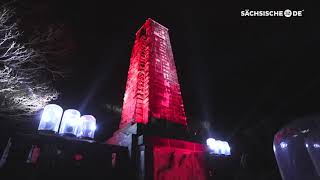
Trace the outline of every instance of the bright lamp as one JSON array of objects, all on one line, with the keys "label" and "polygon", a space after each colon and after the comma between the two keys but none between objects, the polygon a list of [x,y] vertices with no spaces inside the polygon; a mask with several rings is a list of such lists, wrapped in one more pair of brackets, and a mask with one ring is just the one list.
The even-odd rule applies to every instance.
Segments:
[{"label": "bright lamp", "polygon": [[42,114],[39,126],[38,125],[38,130],[46,130],[56,132],[58,132],[59,126],[61,120],[62,112],[63,114],[63,109],[59,106],[55,104],[50,104],[45,106]]},{"label": "bright lamp", "polygon": [[81,123],[81,129],[80,127],[77,136],[83,138],[94,138],[94,134],[96,129],[96,120],[94,116],[90,115],[84,115],[80,117]]},{"label": "bright lamp", "polygon": [[61,125],[59,130],[59,134],[67,134],[76,136],[79,129],[81,125],[80,114],[80,112],[74,109],[67,109],[69,110],[65,110],[65,111],[63,114]]},{"label": "bright lamp", "polygon": [[228,143],[229,142],[224,141],[216,140],[212,138],[208,138],[206,142],[208,147],[210,151],[210,153],[221,155],[231,155],[230,147]]}]

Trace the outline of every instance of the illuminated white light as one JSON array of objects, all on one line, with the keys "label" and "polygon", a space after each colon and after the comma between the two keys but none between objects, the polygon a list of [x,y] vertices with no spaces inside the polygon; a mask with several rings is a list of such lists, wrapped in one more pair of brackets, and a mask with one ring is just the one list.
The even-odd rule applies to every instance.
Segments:
[{"label": "illuminated white light", "polygon": [[281,141],[280,146],[282,149],[286,148],[288,144],[284,142],[282,142]]},{"label": "illuminated white light", "polygon": [[94,138],[94,134],[96,129],[96,119],[91,115],[84,115],[80,117],[81,123],[81,128],[79,128],[79,130],[77,134],[78,137],[92,138],[92,139]]},{"label": "illuminated white light", "polygon": [[313,147],[316,148],[320,148],[320,145],[315,143],[314,145],[313,143]]},{"label": "illuminated white light", "polygon": [[59,132],[59,134],[70,134],[77,135],[77,131],[78,132],[81,125],[80,116],[80,112],[76,110],[72,109],[67,109],[63,114],[61,125]]},{"label": "illuminated white light", "polygon": [[212,138],[208,138],[206,142],[208,147],[212,153],[216,154],[231,155],[231,151],[230,151],[231,149],[228,143],[229,142],[224,141],[216,140]]},{"label": "illuminated white light", "polygon": [[63,109],[59,106],[55,104],[50,104],[45,106],[42,114],[40,122],[38,128],[38,130],[47,130],[57,132],[58,130],[61,119],[62,113],[63,113]]},{"label": "illuminated white light", "polygon": [[96,129],[96,125],[91,125],[90,128],[90,130],[95,131]]},{"label": "illuminated white light", "polygon": [[223,145],[224,149],[223,154],[226,155],[231,155],[229,143],[228,145],[228,142],[224,141],[222,142],[224,146]]},{"label": "illuminated white light", "polygon": [[216,149],[215,148],[215,139],[211,138],[208,138],[206,141],[207,146],[212,150]]},{"label": "illuminated white light", "polygon": [[224,145],[222,141],[218,140],[216,142],[217,151],[218,153],[216,154],[223,154],[224,149]]},{"label": "illuminated white light", "polygon": [[308,148],[310,146],[307,144],[304,145]]}]

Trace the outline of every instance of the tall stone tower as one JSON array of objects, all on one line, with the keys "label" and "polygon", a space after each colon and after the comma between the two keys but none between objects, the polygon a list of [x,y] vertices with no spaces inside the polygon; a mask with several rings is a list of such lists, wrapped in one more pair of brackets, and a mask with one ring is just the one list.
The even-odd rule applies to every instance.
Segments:
[{"label": "tall stone tower", "polygon": [[137,178],[143,180],[171,180],[175,179],[186,180],[204,180],[207,176],[205,164],[205,147],[201,144],[188,140],[187,123],[178,79],[169,37],[168,29],[153,20],[149,18],[141,28],[136,32],[136,38],[132,52],[123,104],[121,121],[118,129],[106,143],[128,147],[130,154],[132,168]]},{"label": "tall stone tower", "polygon": [[150,118],[161,119],[169,121],[183,125],[187,124],[176,69],[167,28],[152,20],[148,19],[144,25],[140,28],[136,34],[136,38],[132,52],[124,100],[122,111],[122,117],[120,125],[120,128],[132,123],[140,123],[147,124]]}]

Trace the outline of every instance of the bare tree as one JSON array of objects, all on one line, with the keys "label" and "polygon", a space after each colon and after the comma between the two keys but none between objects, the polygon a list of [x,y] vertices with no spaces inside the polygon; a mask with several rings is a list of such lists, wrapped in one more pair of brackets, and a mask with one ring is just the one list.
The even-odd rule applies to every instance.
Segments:
[{"label": "bare tree", "polygon": [[50,40],[52,36],[52,31],[45,35],[38,35],[28,42],[24,42],[21,37],[22,35],[18,28],[17,21],[13,10],[5,7],[0,7],[0,117],[11,118],[23,118],[34,115],[37,112],[49,102],[56,99],[58,96],[58,92],[52,87],[52,81],[55,75],[60,74],[55,67],[48,62],[45,49],[37,49],[31,48],[33,44],[39,43]]}]

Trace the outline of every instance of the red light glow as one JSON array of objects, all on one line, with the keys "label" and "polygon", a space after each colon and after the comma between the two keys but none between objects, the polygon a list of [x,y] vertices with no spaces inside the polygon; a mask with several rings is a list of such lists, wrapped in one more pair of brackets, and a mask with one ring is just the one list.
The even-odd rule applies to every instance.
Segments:
[{"label": "red light glow", "polygon": [[155,180],[164,180],[183,179],[206,180],[205,163],[205,155],[204,153],[205,147],[201,144],[180,140],[164,138],[154,137],[148,139],[148,143],[153,146],[153,154],[154,158],[153,165],[153,175]]},{"label": "red light glow", "polygon": [[141,123],[146,124],[151,117],[158,119],[163,119],[185,125],[187,124],[185,114],[180,88],[169,37],[168,29],[156,22],[150,19],[148,19],[144,25],[140,28],[136,34],[136,38],[131,56],[124,100],[120,128],[129,123]]},{"label": "red light glow", "polygon": [[79,161],[83,159],[83,155],[82,155],[78,153],[74,155],[74,160]]}]

